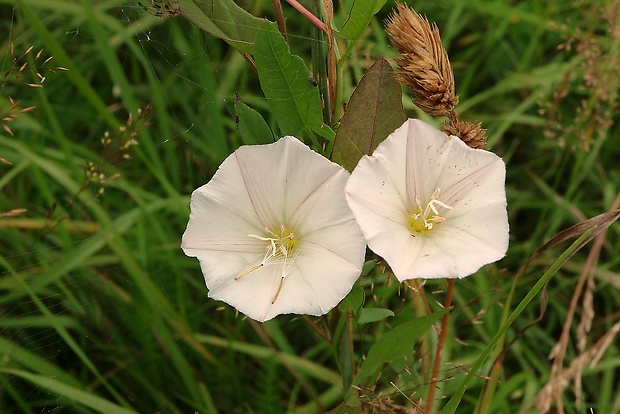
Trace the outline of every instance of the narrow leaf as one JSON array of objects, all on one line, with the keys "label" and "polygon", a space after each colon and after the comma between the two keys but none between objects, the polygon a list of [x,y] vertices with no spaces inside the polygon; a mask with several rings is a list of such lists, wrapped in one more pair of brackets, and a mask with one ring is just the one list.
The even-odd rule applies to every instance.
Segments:
[{"label": "narrow leaf", "polygon": [[367,357],[356,376],[353,383],[357,385],[361,384],[366,380],[374,376],[384,363],[397,364],[402,363],[403,360],[410,357],[415,343],[433,324],[441,318],[445,311],[442,311],[411,320],[396,327],[384,334],[372,347],[369,352]]},{"label": "narrow leaf", "polygon": [[240,101],[235,101],[235,109],[237,116],[237,126],[243,143],[247,145],[266,144],[274,142],[274,137],[271,130],[261,114],[252,108]]},{"label": "narrow leaf", "polygon": [[333,159],[351,172],[362,156],[372,154],[377,145],[391,133],[405,122],[406,116],[402,103],[402,89],[394,76],[394,72],[387,60],[381,58],[367,70],[352,95],[341,123],[337,131],[333,151]]},{"label": "narrow leaf", "polygon": [[322,108],[318,90],[310,81],[310,72],[301,58],[290,53],[288,46],[274,24],[269,23],[263,25],[258,34],[255,47],[255,60],[262,89],[281,130],[284,135],[293,135],[299,137],[301,132],[319,128],[323,125]]},{"label": "narrow leaf", "polygon": [[610,225],[620,218],[620,209],[617,210],[606,212],[576,224],[556,234],[544,245],[537,249],[529,260],[531,260],[537,257],[545,251],[550,249],[564,242],[578,237],[591,228],[596,227],[596,229],[583,243],[585,244],[607,229]]},{"label": "narrow leaf", "polygon": [[358,40],[364,30],[370,23],[371,18],[379,11],[386,2],[386,0],[355,0],[352,6],[347,20],[340,31],[340,34],[345,38],[351,40]]},{"label": "narrow leaf", "polygon": [[134,414],[134,411],[108,401],[95,395],[91,392],[87,392],[69,385],[47,376],[39,375],[20,370],[8,369],[0,369],[0,372],[11,375],[17,376],[29,381],[34,384],[45,389],[90,408],[100,413],[117,414]]},{"label": "narrow leaf", "polygon": [[359,313],[359,317],[357,322],[360,324],[364,324],[381,321],[389,317],[394,316],[394,312],[388,309],[376,308],[362,308]]},{"label": "narrow leaf", "polygon": [[226,41],[241,52],[253,53],[254,43],[260,27],[264,24],[265,20],[252,15],[242,8],[237,5],[233,0],[178,0],[178,8],[180,14],[199,28],[213,35]]}]

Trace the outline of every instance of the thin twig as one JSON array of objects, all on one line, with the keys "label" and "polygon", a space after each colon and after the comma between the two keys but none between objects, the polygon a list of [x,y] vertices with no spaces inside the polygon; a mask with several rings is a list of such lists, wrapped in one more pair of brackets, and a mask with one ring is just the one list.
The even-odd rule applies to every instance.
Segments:
[{"label": "thin twig", "polygon": [[306,323],[308,327],[312,330],[319,336],[327,343],[331,344],[332,342],[331,334],[328,330],[324,330],[317,327],[313,321],[313,319],[306,315],[301,315],[302,320]]},{"label": "thin twig", "polygon": [[[437,386],[436,384],[438,379],[441,360],[441,356],[446,337],[447,328],[449,316],[449,312],[446,312],[442,317],[441,327],[433,367],[430,386],[427,398],[426,413],[431,414],[432,412],[432,408],[435,392]],[[454,283],[454,279],[448,279],[448,283],[444,307],[444,309],[448,309],[451,305]]]},{"label": "thin twig", "polygon": [[327,33],[327,26],[318,18],[308,10],[296,0],[285,0],[297,10],[304,16],[309,20],[318,28],[323,31]]},{"label": "thin twig", "polygon": [[276,17],[276,19],[278,26],[279,31],[282,35],[287,42],[287,38],[286,27],[283,12],[282,6],[280,2],[280,0],[272,0],[272,3]]},{"label": "thin twig", "polygon": [[337,73],[336,56],[334,34],[331,25],[334,13],[332,0],[324,0],[324,14],[327,31],[327,62],[328,84],[328,99],[331,111],[330,112],[331,117],[328,123],[331,124],[335,118],[336,114],[336,107],[335,105],[337,89]]}]

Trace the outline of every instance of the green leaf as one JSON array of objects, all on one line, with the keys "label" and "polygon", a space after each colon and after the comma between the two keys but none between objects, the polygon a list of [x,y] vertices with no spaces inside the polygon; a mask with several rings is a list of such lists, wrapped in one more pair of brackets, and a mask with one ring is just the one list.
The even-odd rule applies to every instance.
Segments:
[{"label": "green leaf", "polygon": [[120,406],[95,395],[91,392],[87,392],[61,382],[52,377],[34,374],[22,370],[6,369],[0,368],[1,373],[17,376],[29,381],[34,384],[92,409],[100,413],[119,414],[135,414],[135,411]]},{"label": "green leaf", "polygon": [[362,308],[359,313],[358,323],[363,324],[375,322],[383,320],[389,317],[394,316],[394,312],[388,309],[378,308]]},{"label": "green leaf", "polygon": [[254,43],[261,25],[265,24],[265,19],[255,17],[239,6],[232,0],[178,0],[178,5],[180,14],[199,28],[215,36],[224,40],[241,52],[252,53],[254,49]]},{"label": "green leaf", "polygon": [[355,315],[363,305],[365,300],[365,294],[363,289],[359,283],[355,283],[352,289],[349,293],[341,302],[338,306],[338,310],[343,313],[350,309]]},{"label": "green leaf", "polygon": [[414,344],[433,324],[441,318],[445,311],[441,311],[405,322],[389,331],[380,338],[371,348],[366,359],[363,363],[353,382],[354,384],[359,385],[369,378],[374,376],[384,363],[397,364],[402,364],[403,360],[411,355]]},{"label": "green leaf", "polygon": [[259,112],[240,101],[236,100],[235,103],[235,109],[237,116],[237,126],[243,143],[247,145],[266,144],[275,142],[274,137],[270,128]]},{"label": "green leaf", "polygon": [[362,268],[362,275],[368,275],[376,266],[376,262],[373,260],[369,260],[365,262]]},{"label": "green leaf", "polygon": [[333,143],[333,142],[335,138],[335,133],[328,125],[324,124],[319,127],[313,126],[310,127],[310,128],[312,132],[328,141],[328,142]]},{"label": "green leaf", "polygon": [[300,137],[301,132],[319,128],[323,125],[322,108],[318,90],[309,80],[310,72],[301,58],[290,53],[288,46],[274,24],[269,23],[263,25],[258,34],[255,47],[255,59],[260,82],[265,96],[283,134]]},{"label": "green leaf", "polygon": [[359,39],[366,27],[368,26],[373,15],[380,11],[382,7],[386,2],[386,0],[356,0],[353,4],[348,18],[340,31],[340,35],[347,39],[355,41]]},{"label": "green leaf", "polygon": [[372,154],[377,145],[391,133],[405,122],[406,116],[402,103],[402,89],[394,76],[394,72],[387,60],[381,58],[371,66],[364,75],[352,95],[336,135],[333,152],[333,159],[349,171],[353,170],[362,156]]}]

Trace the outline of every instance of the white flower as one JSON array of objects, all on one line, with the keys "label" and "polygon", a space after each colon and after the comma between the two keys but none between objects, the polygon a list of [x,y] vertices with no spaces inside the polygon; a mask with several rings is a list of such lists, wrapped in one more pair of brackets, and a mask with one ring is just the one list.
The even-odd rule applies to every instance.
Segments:
[{"label": "white flower", "polygon": [[497,261],[505,255],[508,247],[508,226],[505,189],[505,164],[499,157],[488,151],[470,148],[457,137],[450,137],[421,121],[410,119],[382,142],[371,156],[364,156],[353,172],[345,188],[347,200],[372,250],[384,258],[400,281],[413,278],[460,278],[472,274],[485,264]]},{"label": "white flower", "polygon": [[251,318],[260,321],[268,320],[279,314],[290,313],[317,315],[325,314],[344,298],[360,275],[365,253],[365,240],[345,200],[344,187],[349,175],[343,168],[310,149],[294,137],[285,137],[273,144],[241,147],[225,160],[209,183],[195,190],[192,195],[190,219],[182,239],[182,247],[186,255],[199,258],[210,297],[228,303]]}]

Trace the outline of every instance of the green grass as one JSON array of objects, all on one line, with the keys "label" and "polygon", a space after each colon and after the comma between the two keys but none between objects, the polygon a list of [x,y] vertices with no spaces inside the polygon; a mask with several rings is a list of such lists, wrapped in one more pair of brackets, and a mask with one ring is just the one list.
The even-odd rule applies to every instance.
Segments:
[{"label": "green grass", "polygon": [[[188,220],[190,191],[207,182],[223,159],[242,143],[235,124],[234,94],[262,114],[276,132],[278,123],[270,113],[255,72],[237,51],[179,17],[165,20],[148,14],[138,4],[119,1],[0,0],[0,70],[12,68],[11,47],[18,58],[32,45],[34,50],[22,59],[47,77],[41,89],[25,85],[39,82],[34,70],[27,69],[16,79],[16,69],[0,81],[0,114],[11,114],[9,96],[22,108],[37,107],[7,124],[14,135],[0,129],[0,157],[12,164],[0,163],[0,213],[26,208],[17,216],[0,218],[0,413],[76,412],[211,413],[321,413],[341,405],[352,372],[376,341],[390,329],[425,313],[421,295],[392,278],[386,283],[386,269],[379,263],[360,279],[368,307],[390,308],[396,316],[374,323],[359,325],[336,310],[324,318],[281,316],[262,325],[244,318],[227,305],[208,299],[198,262],[182,253],[179,242]],[[592,270],[594,319],[584,347],[589,350],[620,320],[620,226],[610,225],[595,263],[586,262],[594,244],[590,241],[552,276],[545,288],[548,306],[540,322],[528,327],[539,315],[541,294],[533,287],[571,244],[567,242],[547,250],[514,278],[535,250],[565,228],[618,207],[620,190],[620,130],[616,124],[620,27],[611,27],[594,2],[546,1],[454,0],[443,2],[418,2],[412,5],[439,26],[454,69],[460,103],[456,110],[463,120],[483,121],[491,148],[507,162],[507,188],[511,241],[507,257],[456,283],[448,336],[445,346],[436,411],[454,395],[501,326],[508,327],[504,345],[519,335],[504,356],[493,389],[483,387],[501,347],[493,345],[465,392],[456,412],[508,413],[523,411],[551,377],[550,351],[558,341],[581,273]],[[351,405],[362,400],[365,412],[390,412],[425,400],[437,334],[431,329],[404,364],[385,365],[375,386],[347,393]],[[572,384],[560,395],[566,412],[620,413],[620,348],[616,337],[597,361],[582,370],[581,407],[577,407]],[[389,1],[373,20],[343,66],[342,88],[346,101],[366,68],[380,57],[395,58],[381,23],[395,4]],[[284,3],[291,47],[309,66],[312,36],[310,24]],[[579,358],[577,327],[587,308],[580,299],[571,325],[564,368]],[[420,289],[435,312],[443,302],[445,280],[433,280]],[[242,4],[257,16],[274,19],[269,1]],[[339,332],[343,341],[328,344],[312,328]],[[529,293],[534,299],[513,322],[506,318]],[[405,97],[404,104],[409,116],[427,118]],[[347,8],[336,3],[336,22],[343,22]],[[620,17],[620,3],[609,0],[610,14]],[[571,39],[572,49],[557,48]]]}]

